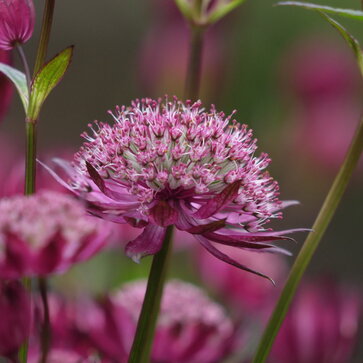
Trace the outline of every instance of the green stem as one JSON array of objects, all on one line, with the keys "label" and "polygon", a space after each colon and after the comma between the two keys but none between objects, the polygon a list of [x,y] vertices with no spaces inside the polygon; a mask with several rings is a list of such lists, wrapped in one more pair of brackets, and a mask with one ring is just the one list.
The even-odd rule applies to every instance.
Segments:
[{"label": "green stem", "polygon": [[33,75],[37,74],[43,65],[45,61],[46,56],[48,47],[50,34],[53,20],[54,9],[55,5],[55,0],[46,0],[46,1],[43,13],[42,25],[40,38],[37,53],[33,74]]},{"label": "green stem", "polygon": [[146,292],[134,339],[129,358],[128,363],[149,363],[153,339],[162,296],[163,288],[166,277],[168,262],[171,251],[171,243],[173,231],[173,226],[168,226],[161,250],[154,256],[148,280]]},{"label": "green stem", "polygon": [[41,329],[41,344],[42,354],[41,358],[40,363],[46,363],[48,355],[50,345],[51,333],[50,319],[49,312],[49,308],[47,292],[48,289],[47,284],[47,279],[40,276],[38,280],[39,284],[39,289],[42,301],[43,309],[43,321]]},{"label": "green stem", "polygon": [[200,26],[196,25],[190,25],[190,47],[188,65],[186,78],[185,89],[185,99],[189,99],[193,101],[197,100],[199,96],[202,63],[203,41],[204,29]]},{"label": "green stem", "polygon": [[37,126],[36,122],[32,122],[26,121],[26,154],[25,187],[25,195],[30,195],[35,193],[36,169],[36,150],[37,146],[36,133]]},{"label": "green stem", "polygon": [[312,232],[310,232],[290,271],[289,277],[263,335],[258,347],[253,363],[263,363],[267,358],[277,334],[286,314],[299,283],[317,247],[334,215],[348,184],[354,170],[358,162],[363,149],[363,117],[359,124],[346,157],[332,185],[324,202],[312,228]]}]

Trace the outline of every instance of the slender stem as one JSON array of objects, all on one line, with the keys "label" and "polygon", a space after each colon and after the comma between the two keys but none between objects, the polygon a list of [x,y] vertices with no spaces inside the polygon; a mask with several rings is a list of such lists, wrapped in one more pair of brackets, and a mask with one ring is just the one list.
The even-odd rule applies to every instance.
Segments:
[{"label": "slender stem", "polygon": [[49,309],[47,291],[48,290],[46,278],[39,277],[38,281],[39,285],[39,289],[41,297],[43,308],[43,321],[41,329],[41,344],[42,354],[41,358],[40,363],[46,363],[50,346],[51,332]]},{"label": "slender stem", "polygon": [[198,99],[200,85],[202,64],[203,40],[204,30],[201,26],[191,25],[190,28],[190,47],[188,65],[186,78],[185,89],[185,98],[194,101]]},{"label": "slender stem", "polygon": [[30,92],[31,77],[30,72],[29,66],[27,60],[22,46],[20,45],[22,44],[17,44],[16,47],[16,49],[18,53],[24,68],[24,70],[26,77],[27,84],[29,92]]},{"label": "slender stem", "polygon": [[37,126],[36,122],[30,122],[26,121],[26,159],[25,182],[25,195],[30,195],[35,193],[36,169],[36,145],[37,147],[36,132]]},{"label": "slender stem", "polygon": [[[18,354],[18,359],[16,362],[26,363],[27,362],[28,346],[28,341],[26,341],[20,348]],[[30,278],[25,277],[25,278],[22,279],[22,283],[26,290],[30,293],[31,293],[32,286],[32,282]]]},{"label": "slender stem", "polygon": [[46,0],[43,15],[41,33],[36,58],[33,75],[35,75],[40,70],[44,63],[46,57],[49,41],[50,34],[53,20],[54,9],[55,5],[55,0]]},{"label": "slender stem", "polygon": [[276,336],[287,312],[298,285],[314,253],[328,226],[332,219],[345,191],[352,174],[358,162],[363,149],[363,117],[359,124],[346,157],[332,185],[324,202],[312,228],[314,230],[309,233],[305,242],[292,267],[289,277],[263,335],[257,350],[253,363],[261,363],[265,361],[270,351]]},{"label": "slender stem", "polygon": [[173,231],[173,226],[168,226],[162,248],[155,256],[154,256],[148,280],[146,292],[134,339],[129,358],[128,363],[149,363],[154,333],[158,315],[160,308],[161,299],[168,266],[168,262],[171,250],[171,243]]}]

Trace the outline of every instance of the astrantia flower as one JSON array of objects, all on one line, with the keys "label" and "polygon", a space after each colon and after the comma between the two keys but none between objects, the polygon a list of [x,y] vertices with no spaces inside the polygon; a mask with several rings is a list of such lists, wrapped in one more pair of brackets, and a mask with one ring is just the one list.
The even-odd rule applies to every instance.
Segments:
[{"label": "astrantia flower", "polygon": [[28,336],[30,331],[31,312],[30,305],[30,299],[27,292],[19,281],[0,281],[0,356],[5,356],[12,359],[16,357],[18,350]]},{"label": "astrantia flower", "polygon": [[262,227],[269,219],[282,217],[279,210],[287,205],[278,200],[278,185],[265,170],[270,161],[266,153],[256,157],[256,140],[252,139],[252,131],[228,117],[213,108],[208,112],[203,109],[201,103],[180,102],[175,97],[173,101],[144,99],[133,101],[130,107],[118,107],[114,114],[110,112],[114,119],[114,125],[98,122],[91,126],[92,134],[82,134],[86,141],[75,156],[72,166],[59,160],[70,176],[68,187],[88,202],[88,210],[94,215],[120,223],[127,223],[145,230],[125,247],[127,255],[138,261],[143,256],[157,253],[160,249],[168,226],[174,225],[179,229],[193,234],[208,251],[220,259],[245,270],[250,270],[218,250],[213,243],[255,250],[275,252],[281,250],[270,243],[276,240],[288,238],[282,235],[293,231],[273,232]]},{"label": "astrantia flower", "polygon": [[[235,341],[235,329],[231,321],[226,315],[222,307],[212,301],[198,288],[182,281],[172,280],[165,285],[151,356],[151,362],[190,363],[205,363],[220,362],[230,353]],[[98,326],[98,335],[95,330],[93,335],[95,343],[103,354],[116,362],[125,362],[131,346],[146,289],[146,281],[137,281],[126,285],[117,293],[111,297],[105,307],[105,322]]]},{"label": "astrantia flower", "polygon": [[110,230],[106,224],[92,217],[86,215],[82,205],[69,196],[53,192],[42,192],[32,196],[16,196],[0,200],[0,278],[15,278],[23,276],[40,275],[64,271],[74,263],[88,259],[95,253],[104,246]]},{"label": "astrantia flower", "polygon": [[0,0],[0,49],[9,50],[13,48],[17,43],[20,44],[25,43],[32,35],[34,28],[35,12],[33,2],[32,0]]},{"label": "astrantia flower", "polygon": [[358,326],[362,310],[362,299],[356,291],[329,282],[322,283],[306,284],[302,286],[280,330],[273,348],[269,362],[274,363],[343,363],[350,362],[357,342],[358,334]]}]

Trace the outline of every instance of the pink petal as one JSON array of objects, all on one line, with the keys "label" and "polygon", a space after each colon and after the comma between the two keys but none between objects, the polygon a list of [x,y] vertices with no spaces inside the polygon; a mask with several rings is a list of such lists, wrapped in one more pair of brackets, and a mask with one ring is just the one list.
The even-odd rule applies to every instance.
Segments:
[{"label": "pink petal", "polygon": [[130,242],[126,245],[125,252],[127,256],[132,258],[135,262],[139,262],[142,257],[149,255],[153,255],[157,253],[161,249],[164,238],[167,229],[156,225],[150,224],[144,228],[144,230],[137,238]]},{"label": "pink petal", "polygon": [[202,234],[206,233],[213,232],[220,229],[221,228],[225,227],[226,224],[224,219],[221,220],[215,221],[205,224],[193,226],[187,229],[186,228],[186,232],[193,234]]},{"label": "pink petal", "polygon": [[48,244],[40,250],[34,262],[33,269],[37,275],[45,275],[56,271],[58,266],[62,262],[63,256],[63,250],[66,242],[62,234],[58,230],[50,240]]},{"label": "pink petal", "polygon": [[220,251],[211,244],[206,238],[199,235],[196,235],[196,237],[200,242],[203,247],[209,252],[217,258],[225,262],[238,268],[252,273],[262,277],[266,278],[272,282],[274,284],[275,284],[273,280],[267,276],[259,272],[253,270],[239,263],[230,257]]},{"label": "pink petal", "polygon": [[205,204],[195,213],[195,217],[205,219],[203,218],[208,218],[218,212],[224,207],[231,202],[237,197],[240,185],[240,181],[237,181],[227,186],[220,194],[209,200],[206,204]]}]

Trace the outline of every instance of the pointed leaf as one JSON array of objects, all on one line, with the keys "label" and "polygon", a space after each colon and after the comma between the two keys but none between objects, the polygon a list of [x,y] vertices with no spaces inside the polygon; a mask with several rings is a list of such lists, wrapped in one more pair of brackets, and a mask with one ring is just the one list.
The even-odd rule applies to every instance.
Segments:
[{"label": "pointed leaf", "polygon": [[215,10],[211,12],[210,16],[208,17],[207,22],[208,24],[212,24],[216,22],[225,16],[239,6],[247,0],[233,0],[221,5],[217,5]]},{"label": "pointed leaf", "polygon": [[25,74],[18,70],[6,64],[0,62],[0,72],[1,72],[13,83],[16,88],[18,92],[24,107],[26,113],[28,106],[29,94],[27,86],[26,78]]},{"label": "pointed leaf", "polygon": [[305,8],[311,10],[321,11],[329,13],[331,13],[351,18],[358,20],[363,20],[363,11],[350,9],[335,8],[328,6],[324,6],[317,4],[308,3],[302,2],[289,1],[285,1],[283,2],[279,2],[275,5],[282,6],[296,6]]},{"label": "pointed leaf", "polygon": [[41,108],[45,100],[54,88],[61,80],[69,66],[71,61],[73,50],[73,46],[67,48],[52,59],[42,67],[42,68],[36,75],[32,82],[29,106],[27,116],[29,120],[36,120],[39,116]]},{"label": "pointed leaf", "polygon": [[349,33],[343,26],[323,12],[319,12],[334,28],[338,30],[338,31],[353,51],[355,56],[358,63],[359,68],[362,75],[363,77],[363,57],[361,48],[359,43],[356,38]]}]

